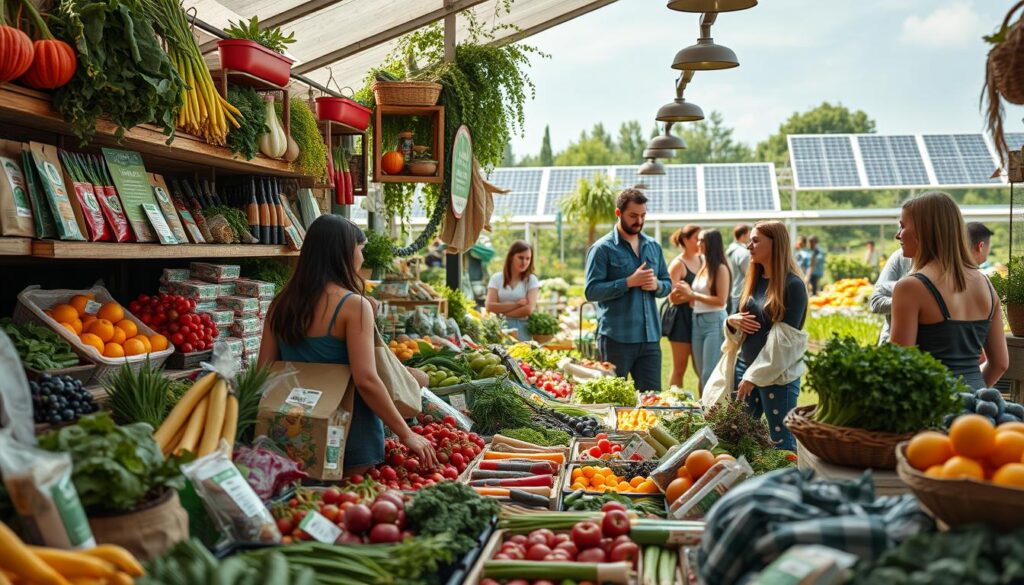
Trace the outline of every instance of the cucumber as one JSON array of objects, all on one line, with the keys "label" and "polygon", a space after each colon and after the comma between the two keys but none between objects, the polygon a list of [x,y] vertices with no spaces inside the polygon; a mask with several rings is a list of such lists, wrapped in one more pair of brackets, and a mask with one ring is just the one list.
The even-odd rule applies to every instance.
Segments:
[{"label": "cucumber", "polygon": [[640,435],[645,442],[655,450],[657,457],[663,457],[668,451],[667,447],[659,442],[659,441],[649,434],[644,433]]},{"label": "cucumber", "polygon": [[679,444],[679,442],[667,432],[660,422],[650,428],[649,432],[656,440],[667,448],[670,448]]},{"label": "cucumber", "polygon": [[572,505],[584,495],[585,491],[584,489],[578,489],[567,495],[563,499],[563,503],[566,505]]}]

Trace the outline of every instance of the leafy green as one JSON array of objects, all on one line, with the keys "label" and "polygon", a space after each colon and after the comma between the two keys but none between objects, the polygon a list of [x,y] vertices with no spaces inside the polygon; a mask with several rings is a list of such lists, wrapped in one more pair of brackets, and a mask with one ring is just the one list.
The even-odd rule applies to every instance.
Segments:
[{"label": "leafy green", "polygon": [[[294,96],[290,101],[290,128],[291,136],[299,147],[299,156],[292,164],[293,168],[305,175],[310,176],[322,183],[327,181],[327,148],[321,135],[317,118],[305,100]],[[283,110],[281,102],[276,102],[275,106],[279,119]]]},{"label": "leafy green", "polygon": [[882,432],[903,433],[919,431],[940,424],[946,413],[959,411],[960,405],[956,392],[969,390],[962,382],[955,379],[947,368],[933,356],[914,347],[904,347],[892,344],[862,346],[852,337],[840,338],[832,337],[822,352],[806,356],[807,373],[805,379],[807,386],[818,394],[819,403],[813,418],[822,423]]},{"label": "leafy green", "polygon": [[840,256],[829,256],[826,260],[826,266],[830,274],[833,281],[850,278],[867,278],[873,281],[877,276],[879,271],[877,266],[871,266],[857,259]]},{"label": "leafy green", "polygon": [[103,511],[118,512],[131,510],[141,504],[161,496],[167,489],[181,490],[186,482],[178,469],[182,459],[175,458],[165,459],[153,436],[153,427],[145,423],[135,423],[118,427],[107,412],[81,417],[76,424],[48,432],[39,438],[40,448],[55,452],[68,452],[73,462],[72,480],[83,506],[88,511]]},{"label": "leafy green", "polygon": [[472,306],[472,303],[461,290],[445,287],[436,287],[437,292],[443,296],[448,300],[448,316],[454,320],[461,330],[469,318],[467,307]]},{"label": "leafy green", "polygon": [[453,541],[450,547],[456,556],[462,555],[474,547],[479,536],[497,514],[500,508],[494,499],[479,496],[470,486],[456,482],[443,482],[418,490],[406,508],[407,520],[413,531],[419,536],[431,536],[446,533],[452,537]]},{"label": "leafy green", "polygon": [[499,379],[494,382],[485,386],[474,389],[473,396],[473,403],[470,409],[470,416],[475,423],[474,430],[480,434],[491,435],[508,428],[514,428],[530,426],[533,415],[531,410],[511,386],[507,379]]},{"label": "leafy green", "polygon": [[502,435],[534,444],[544,446],[568,446],[571,440],[571,436],[567,433],[563,431],[555,429],[550,429],[538,426],[530,427],[506,428],[500,431]]},{"label": "leafy green", "polygon": [[285,36],[282,32],[280,27],[261,27],[257,16],[253,16],[248,22],[240,20],[236,22],[229,21],[229,27],[224,30],[231,38],[249,40],[257,43],[279,54],[283,54],[288,45],[295,42],[294,31]]},{"label": "leafy green", "polygon": [[152,20],[138,0],[63,0],[51,15],[50,26],[56,37],[69,43],[76,49],[78,64],[75,74],[69,83],[54,90],[53,105],[83,142],[93,137],[97,118],[102,115],[118,125],[116,136],[120,140],[125,130],[144,123],[154,123],[173,139],[184,83],[161,46],[153,27]]},{"label": "leafy green", "polygon": [[215,215],[221,215],[228,223],[235,235],[236,240],[241,239],[242,235],[249,233],[248,219],[244,212],[240,209],[224,205],[207,207],[203,209],[204,216],[208,220]]},{"label": "leafy green", "polygon": [[807,318],[804,329],[811,339],[825,343],[835,335],[842,337],[854,337],[860,345],[872,345],[877,342],[881,328],[882,320],[878,315],[870,314],[864,314],[850,315],[838,312],[824,314],[812,314]]},{"label": "leafy green", "polygon": [[393,269],[394,254],[391,240],[387,235],[377,231],[371,230],[367,230],[366,235],[367,238],[363,253],[364,260],[363,265],[367,268],[373,270],[387,271]]},{"label": "leafy green", "polygon": [[479,343],[491,345],[494,344],[501,344],[504,337],[502,330],[506,325],[505,318],[499,314],[491,313],[481,318],[481,333],[480,339],[477,339]]},{"label": "leafy green", "polygon": [[245,277],[272,283],[275,285],[275,293],[279,293],[284,286],[289,280],[293,270],[288,264],[268,259],[240,259],[241,267],[241,273]]},{"label": "leafy green", "polygon": [[0,321],[0,327],[9,336],[15,347],[23,364],[36,370],[50,370],[70,367],[79,364],[79,359],[67,342],[55,332],[45,326],[28,322],[20,325],[16,324],[9,318],[5,318]]},{"label": "leafy green", "polygon": [[993,285],[1001,301],[1005,305],[1016,304],[1024,304],[1024,256],[1017,255],[1010,258],[1008,266],[1008,272],[1006,276],[999,273],[994,274],[991,279]]},{"label": "leafy green", "polygon": [[259,140],[261,136],[270,131],[264,119],[264,102],[262,98],[254,89],[242,86],[230,85],[228,91],[228,102],[238,108],[241,113],[241,119],[238,119],[239,127],[229,126],[229,132],[227,138],[227,145],[233,153],[242,155],[246,160],[252,160],[259,152]]},{"label": "leafy green", "polygon": [[556,335],[560,330],[560,325],[558,319],[549,314],[541,312],[534,312],[528,317],[527,330],[532,335]]},{"label": "leafy green", "polygon": [[611,375],[598,378],[590,379],[576,385],[573,391],[573,400],[578,403],[587,404],[611,404],[621,406],[637,406],[637,393],[633,381]]}]

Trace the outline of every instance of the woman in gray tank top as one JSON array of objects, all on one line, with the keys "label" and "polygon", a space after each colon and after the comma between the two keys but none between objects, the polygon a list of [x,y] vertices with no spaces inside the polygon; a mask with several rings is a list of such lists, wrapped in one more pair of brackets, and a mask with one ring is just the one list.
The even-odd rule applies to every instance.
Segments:
[{"label": "woman in gray tank top", "polygon": [[[912,273],[898,282],[893,290],[891,342],[906,346],[916,345],[934,356],[973,389],[993,386],[1008,368],[1008,354],[999,302],[987,277],[979,271],[969,251],[966,227],[958,206],[948,194],[931,192],[909,200],[903,206],[897,238],[901,243],[904,256],[913,260]],[[980,364],[983,349],[987,360]]]}]

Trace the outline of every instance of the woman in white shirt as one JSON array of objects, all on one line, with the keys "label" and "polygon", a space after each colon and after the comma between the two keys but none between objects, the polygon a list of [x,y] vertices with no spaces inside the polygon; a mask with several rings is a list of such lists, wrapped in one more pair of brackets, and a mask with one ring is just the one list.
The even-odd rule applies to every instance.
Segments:
[{"label": "woman in white shirt", "polygon": [[533,251],[531,245],[524,241],[518,239],[510,247],[505,260],[503,271],[493,275],[489,281],[485,307],[490,312],[503,315],[507,319],[508,326],[516,329],[518,338],[523,341],[531,339],[527,329],[528,317],[535,311],[540,286],[538,278],[533,273]]},{"label": "woman in white shirt", "polygon": [[684,282],[676,286],[682,291],[681,295],[693,304],[692,350],[695,366],[700,379],[700,388],[703,388],[721,357],[721,349],[724,339],[723,327],[726,317],[726,308],[731,288],[731,275],[725,255],[724,246],[721,234],[716,230],[703,230],[698,237],[698,249],[705,259],[690,288]]}]

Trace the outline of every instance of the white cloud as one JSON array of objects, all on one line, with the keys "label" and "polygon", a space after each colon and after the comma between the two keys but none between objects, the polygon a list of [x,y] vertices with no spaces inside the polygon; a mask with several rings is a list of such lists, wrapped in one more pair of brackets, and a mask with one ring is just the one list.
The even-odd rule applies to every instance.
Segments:
[{"label": "white cloud", "polygon": [[900,39],[905,43],[928,48],[959,48],[978,42],[983,32],[979,16],[974,10],[973,1],[955,1],[938,8],[926,16],[910,15],[903,21]]}]

